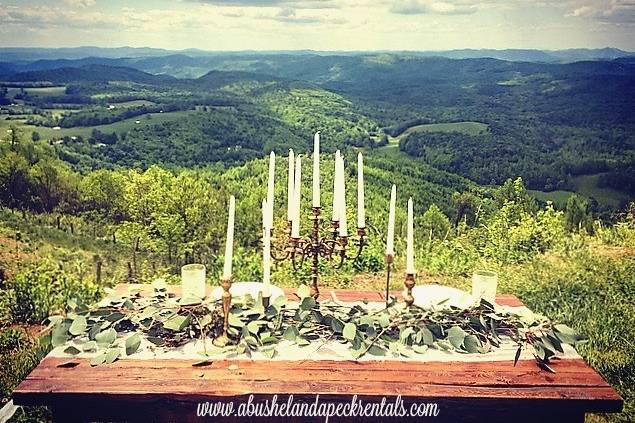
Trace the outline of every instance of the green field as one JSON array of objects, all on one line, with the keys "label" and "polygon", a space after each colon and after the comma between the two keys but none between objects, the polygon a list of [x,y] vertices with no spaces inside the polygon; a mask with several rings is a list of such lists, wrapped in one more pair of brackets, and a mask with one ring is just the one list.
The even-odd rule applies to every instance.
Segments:
[{"label": "green field", "polygon": [[0,138],[5,138],[8,130],[13,125],[17,126],[22,133],[28,136],[34,131],[38,132],[43,139],[59,139],[65,136],[81,136],[85,138],[89,137],[94,128],[104,133],[117,133],[119,134],[127,132],[134,128],[143,127],[165,122],[173,121],[183,117],[194,112],[189,110],[187,111],[181,111],[161,113],[152,113],[135,117],[110,124],[86,127],[63,128],[56,130],[49,127],[45,127],[30,125],[26,124],[24,120],[8,120],[5,118],[0,118]]},{"label": "green field", "polygon": [[115,102],[109,103],[116,108],[134,107],[145,106],[151,106],[156,104],[155,102],[147,100],[133,100],[129,101],[119,102]]},{"label": "green field", "polygon": [[420,132],[457,132],[473,136],[485,133],[488,129],[488,125],[480,122],[463,121],[465,122],[437,123],[416,125],[408,128],[396,137],[389,137],[389,144],[398,144],[400,140],[413,133]]},{"label": "green field", "polygon": [[549,201],[553,203],[557,208],[561,209],[565,207],[568,199],[574,192],[569,191],[559,190],[549,192],[545,192],[536,190],[527,190],[532,195],[538,200],[545,202]]},{"label": "green field", "polygon": [[[50,86],[48,87],[42,87],[24,88],[25,92],[31,95],[61,95],[65,94],[66,90],[66,86]],[[8,93],[9,97],[12,97],[19,93],[21,89],[19,88],[8,88]]]},{"label": "green field", "polygon": [[598,180],[601,174],[596,174],[592,175],[583,175],[572,178],[572,181],[576,189],[576,191],[585,196],[594,198],[601,204],[609,205],[614,207],[618,207],[622,201],[628,201],[629,197],[628,195],[616,190],[609,188],[604,188],[598,187]]},{"label": "green field", "polygon": [[[603,174],[595,174],[591,175],[582,175],[573,177],[571,181],[575,188],[575,192],[588,198],[594,198],[600,205],[614,207],[619,207],[622,202],[627,201],[632,199],[626,194],[611,188],[603,188],[598,186],[598,179]],[[556,207],[562,208],[566,205],[567,199],[574,193],[571,191],[560,190],[548,192],[534,190],[528,190],[532,195],[539,200],[544,201],[550,201],[554,203]]]}]

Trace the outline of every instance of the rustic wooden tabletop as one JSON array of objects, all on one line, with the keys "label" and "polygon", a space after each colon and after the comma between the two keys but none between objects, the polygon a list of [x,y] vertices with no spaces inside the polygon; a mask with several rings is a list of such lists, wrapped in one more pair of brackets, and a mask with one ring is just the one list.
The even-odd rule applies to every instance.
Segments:
[{"label": "rustic wooden tabletop", "polygon": [[[471,362],[332,361],[323,360],[283,361],[217,360],[203,367],[191,366],[196,361],[180,359],[122,359],[110,365],[91,367],[87,359],[72,359],[80,363],[74,367],[59,367],[70,359],[47,356],[31,373],[12,394],[16,405],[44,405],[52,407],[55,421],[173,421],[178,422],[201,421],[197,414],[197,403],[204,401],[234,402],[236,406],[253,394],[256,400],[269,399],[276,393],[281,403],[292,393],[296,401],[312,401],[318,393],[322,401],[349,403],[355,393],[363,401],[381,401],[382,396],[390,400],[401,394],[407,408],[413,403],[436,403],[440,414],[432,421],[514,421],[583,421],[585,413],[603,413],[620,412],[623,401],[614,389],[582,359],[554,360],[555,374],[539,369],[533,360],[520,361],[514,368],[513,361]],[[381,293],[366,291],[334,290],[340,301],[351,301],[363,299],[382,301]],[[521,305],[520,301],[512,296],[498,296],[497,303],[507,305]],[[284,418],[303,422],[307,418]],[[127,286],[118,286],[117,290],[125,290]],[[227,420],[242,420],[236,416]],[[368,421],[387,420],[372,418]]]}]

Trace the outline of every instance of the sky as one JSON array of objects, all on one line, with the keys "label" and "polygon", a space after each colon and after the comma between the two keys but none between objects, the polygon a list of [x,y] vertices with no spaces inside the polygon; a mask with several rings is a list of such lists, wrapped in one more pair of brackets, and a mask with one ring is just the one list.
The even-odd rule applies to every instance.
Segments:
[{"label": "sky", "polygon": [[71,47],[89,45],[105,47],[134,46],[172,49],[235,50],[444,50],[466,48],[523,48],[546,49],[615,47],[635,52],[635,0],[610,0],[600,1],[578,0],[348,0],[100,0],[0,0],[0,47]]}]

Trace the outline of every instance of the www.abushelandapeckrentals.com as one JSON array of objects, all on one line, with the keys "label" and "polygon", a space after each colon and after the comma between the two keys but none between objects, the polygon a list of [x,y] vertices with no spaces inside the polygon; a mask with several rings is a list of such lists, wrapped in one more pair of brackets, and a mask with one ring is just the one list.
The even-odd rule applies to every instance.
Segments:
[{"label": "www.abushelandapeckrentals.com", "polygon": [[322,401],[318,393],[312,401],[302,400],[296,400],[293,395],[280,397],[276,394],[270,399],[256,399],[251,394],[246,400],[238,401],[214,401],[197,403],[197,417],[300,417],[323,418],[326,423],[333,417],[371,418],[434,417],[439,416],[440,410],[437,403],[417,403],[405,404],[401,396],[389,398],[383,397],[379,400],[371,401],[361,399],[354,394],[349,402],[334,402],[326,400]]}]

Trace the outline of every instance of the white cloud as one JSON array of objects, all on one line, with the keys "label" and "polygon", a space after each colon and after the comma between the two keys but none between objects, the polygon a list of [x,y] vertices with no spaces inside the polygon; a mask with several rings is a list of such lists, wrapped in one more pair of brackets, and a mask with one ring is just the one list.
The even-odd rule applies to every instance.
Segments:
[{"label": "white cloud", "polygon": [[601,2],[587,2],[578,5],[567,15],[573,17],[586,18],[595,19],[601,21],[616,23],[635,23],[635,1],[613,0]]},{"label": "white cloud", "polygon": [[77,7],[84,8],[89,7],[95,5],[96,1],[97,0],[63,0],[64,3],[72,7]]},{"label": "white cloud", "polygon": [[477,5],[463,2],[440,2],[438,1],[426,2],[419,0],[401,0],[396,2],[391,6],[390,10],[392,13],[405,15],[428,14],[455,15],[471,14],[477,12]]}]

